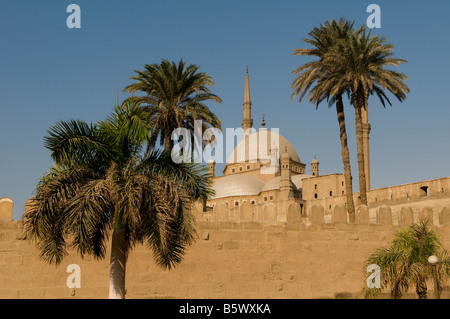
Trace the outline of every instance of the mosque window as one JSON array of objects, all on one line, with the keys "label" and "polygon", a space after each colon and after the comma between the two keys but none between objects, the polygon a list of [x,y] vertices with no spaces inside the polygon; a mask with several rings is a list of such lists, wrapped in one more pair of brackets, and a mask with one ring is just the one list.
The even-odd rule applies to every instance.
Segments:
[{"label": "mosque window", "polygon": [[314,187],[315,187],[316,190],[317,188],[317,184],[316,183]]},{"label": "mosque window", "polygon": [[239,171],[242,171],[242,167],[239,167]]},{"label": "mosque window", "polygon": [[255,200],[251,200],[250,202],[252,205],[256,204],[256,201]]},{"label": "mosque window", "polygon": [[270,200],[273,200],[273,196],[270,196]]},{"label": "mosque window", "polygon": [[264,201],[267,201],[268,198],[266,197],[264,197]]},{"label": "mosque window", "polygon": [[314,196],[315,199],[319,198],[318,197],[317,193],[315,193]]},{"label": "mosque window", "polygon": [[239,201],[236,201],[234,202],[235,206],[239,206]]},{"label": "mosque window", "polygon": [[233,167],[232,172],[233,173],[235,173],[235,169]]},{"label": "mosque window", "polygon": [[428,186],[425,186],[420,188],[422,192],[422,196],[427,197],[425,196],[429,196],[429,190]]},{"label": "mosque window", "polygon": [[250,165],[247,165],[247,170],[251,169],[250,168]]},{"label": "mosque window", "polygon": [[330,191],[330,198],[332,195],[332,191]]}]

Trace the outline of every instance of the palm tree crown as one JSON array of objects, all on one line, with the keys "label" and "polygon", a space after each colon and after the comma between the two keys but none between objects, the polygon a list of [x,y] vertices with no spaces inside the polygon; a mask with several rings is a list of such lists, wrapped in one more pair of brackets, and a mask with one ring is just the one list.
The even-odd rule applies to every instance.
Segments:
[{"label": "palm tree crown", "polygon": [[[187,128],[193,137],[195,133],[194,120],[202,120],[202,133],[210,127],[220,129],[221,122],[205,103],[210,100],[221,104],[221,98],[212,93],[208,86],[215,86],[210,76],[203,72],[197,72],[200,68],[195,65],[188,65],[182,60],[177,64],[164,60],[159,64],[146,65],[144,71],[135,71],[137,75],[130,78],[137,81],[125,87],[124,91],[134,94],[123,102],[133,101],[136,105],[143,107],[149,115],[149,121],[151,128],[149,143],[149,148],[153,149],[159,136],[160,145],[164,145],[166,151],[173,149],[172,132],[178,128]],[[143,92],[144,96],[134,96],[135,92]]]},{"label": "palm tree crown", "polygon": [[296,49],[293,55],[309,56],[316,57],[319,59],[304,64],[292,72],[297,76],[291,86],[293,90],[292,99],[299,95],[299,101],[301,101],[307,92],[310,92],[308,97],[310,102],[316,104],[316,108],[323,100],[327,99],[330,107],[335,103],[340,131],[341,151],[344,169],[344,173],[346,189],[346,205],[351,223],[355,221],[355,210],[353,196],[351,170],[350,160],[345,122],[344,107],[342,98],[342,94],[348,91],[348,87],[329,80],[326,74],[335,73],[335,67],[329,63],[324,63],[327,54],[336,46],[347,41],[350,36],[355,32],[353,29],[353,23],[342,18],[338,22],[334,20],[328,21],[321,25],[320,28],[315,27],[309,34],[311,38],[303,40],[312,46],[312,48],[306,49]]},{"label": "palm tree crown", "polygon": [[385,43],[386,39],[377,35],[372,36],[363,25],[358,33],[353,34],[344,42],[340,43],[327,53],[323,61],[333,72],[328,72],[323,78],[331,94],[337,94],[345,87],[351,98],[355,111],[355,120],[357,144],[358,162],[360,196],[362,204],[368,205],[364,157],[362,110],[367,110],[369,96],[375,94],[379,99],[384,107],[386,103],[392,104],[386,94],[386,90],[390,92],[401,102],[405,99],[409,89],[404,82],[407,77],[403,74],[385,67],[399,66],[407,61],[393,57],[393,45]]}]

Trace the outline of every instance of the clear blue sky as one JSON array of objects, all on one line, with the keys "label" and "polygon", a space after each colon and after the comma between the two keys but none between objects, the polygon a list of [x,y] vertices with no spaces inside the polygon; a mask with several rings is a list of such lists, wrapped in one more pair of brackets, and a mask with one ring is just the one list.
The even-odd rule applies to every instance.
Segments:
[{"label": "clear blue sky", "polygon": [[[121,100],[127,96],[122,91],[137,68],[142,70],[145,64],[159,63],[162,58],[178,62],[182,58],[187,62],[201,66],[200,70],[211,75],[216,85],[213,91],[223,99],[222,105],[209,105],[223,122],[223,127],[239,127],[242,116],[245,67],[249,66],[254,121],[257,128],[264,112],[268,128],[280,128],[280,133],[292,143],[309,170],[311,161],[317,154],[322,174],[343,173],[336,113],[324,104],[317,109],[306,101],[291,101],[292,70],[308,60],[293,56],[293,49],[305,46],[302,40],[314,26],[332,18],[338,19],[342,16],[355,21],[356,26],[365,24],[368,16],[366,9],[371,2],[381,6],[381,28],[372,31],[386,37],[395,47],[395,56],[406,59],[409,63],[397,69],[408,76],[407,84],[412,90],[403,104],[393,99],[393,106],[384,109],[374,99],[370,100],[372,188],[449,176],[450,150],[449,54],[450,48],[449,0],[415,1],[354,1],[347,0],[305,1],[297,0],[269,1],[231,0],[149,1],[51,0],[39,1],[1,0],[0,9],[0,197],[10,197],[15,201],[14,219],[21,219],[25,201],[31,196],[38,180],[51,164],[48,151],[43,147],[43,138],[48,127],[59,120],[76,119],[95,121],[105,118],[114,108],[117,89]],[[356,149],[354,131],[354,113],[346,100],[346,105],[353,175],[357,178]],[[81,29],[68,29],[66,8],[71,2],[81,6]]]}]

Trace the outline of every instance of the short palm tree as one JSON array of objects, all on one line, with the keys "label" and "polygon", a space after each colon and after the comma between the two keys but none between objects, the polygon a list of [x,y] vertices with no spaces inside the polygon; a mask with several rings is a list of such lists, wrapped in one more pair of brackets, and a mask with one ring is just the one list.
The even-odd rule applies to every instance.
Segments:
[{"label": "short palm tree", "polygon": [[390,287],[390,295],[392,299],[398,299],[414,285],[419,299],[427,299],[427,281],[432,279],[433,271],[432,266],[428,261],[428,257],[434,255],[438,257],[439,261],[437,270],[439,281],[439,289],[444,288],[449,274],[450,259],[448,256],[447,251],[443,248],[438,235],[434,231],[429,229],[429,221],[422,221],[405,229],[398,230],[395,235],[395,238],[389,247],[384,247],[376,249],[367,260],[364,269],[365,274],[368,265],[375,264],[379,266],[381,271],[381,288],[369,288],[364,284],[363,293],[365,298],[372,298],[380,294],[384,288]]},{"label": "short palm tree", "polygon": [[385,102],[391,103],[385,93],[386,90],[392,93],[400,102],[405,99],[409,89],[404,82],[407,78],[404,74],[388,69],[385,67],[398,66],[407,61],[393,57],[393,45],[385,43],[386,39],[377,35],[372,36],[363,25],[358,33],[352,34],[347,41],[335,46],[328,52],[323,62],[329,68],[333,68],[335,72],[327,74],[328,80],[333,83],[339,83],[350,88],[351,98],[355,111],[355,123],[356,129],[357,151],[360,196],[362,204],[368,205],[367,196],[367,191],[364,159],[362,109],[368,109],[368,102],[369,96],[374,94],[378,96],[383,106],[385,106]]},{"label": "short palm tree", "polygon": [[[203,72],[197,72],[200,66],[188,65],[182,60],[177,64],[163,59],[160,64],[145,65],[145,71],[134,71],[138,74],[130,78],[136,82],[125,87],[124,91],[133,94],[123,103],[132,102],[141,107],[149,114],[149,123],[152,128],[148,145],[148,151],[154,148],[159,137],[160,145],[164,145],[166,152],[172,150],[174,143],[172,139],[172,134],[176,129],[181,128],[188,129],[192,137],[201,135],[209,128],[221,129],[221,122],[204,102],[211,101],[221,103],[221,98],[212,93],[209,87],[215,85],[210,76]],[[195,132],[195,120],[202,121],[201,132]],[[141,96],[133,96],[137,92],[145,93]],[[202,147],[206,146],[202,139]]]},{"label": "short palm tree", "polygon": [[315,27],[308,35],[312,38],[302,40],[313,47],[309,49],[295,49],[294,55],[318,57],[318,60],[306,63],[293,71],[296,77],[292,84],[293,93],[292,98],[299,95],[299,103],[303,98],[309,89],[310,90],[309,101],[316,104],[316,108],[325,99],[328,99],[330,108],[335,102],[340,132],[341,152],[344,169],[344,173],[346,192],[346,205],[350,222],[355,222],[355,209],[353,197],[352,181],[350,160],[345,121],[344,107],[342,95],[347,93],[348,87],[337,82],[328,81],[327,74],[334,72],[334,67],[330,64],[324,64],[323,61],[327,53],[335,46],[345,41],[354,33],[353,26],[354,23],[341,18],[338,22],[334,20],[328,21],[321,25],[320,28]]},{"label": "short palm tree", "polygon": [[59,264],[67,253],[67,248],[74,248],[81,256],[92,255],[97,258],[104,258],[111,233],[110,278],[110,298],[125,298],[125,271],[128,252],[138,243],[147,242],[153,250],[156,262],[161,267],[170,268],[181,262],[185,250],[193,241],[195,232],[193,216],[190,209],[194,200],[203,200],[212,194],[211,182],[205,169],[197,164],[185,163],[177,164],[172,161],[170,154],[154,150],[147,157],[142,156],[142,145],[149,137],[148,114],[135,105],[128,104],[124,109],[118,107],[107,120],[92,125],[82,121],[63,121],[50,128],[45,143],[55,164],[41,179],[36,188],[34,196],[23,218],[27,238],[36,242],[43,259],[50,263]]}]

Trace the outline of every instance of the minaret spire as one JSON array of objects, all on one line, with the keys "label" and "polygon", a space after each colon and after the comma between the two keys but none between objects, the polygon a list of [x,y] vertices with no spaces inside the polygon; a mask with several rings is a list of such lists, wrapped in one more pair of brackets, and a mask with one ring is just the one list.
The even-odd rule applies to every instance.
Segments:
[{"label": "minaret spire", "polygon": [[250,87],[249,80],[248,67],[247,65],[246,71],[245,86],[245,90],[243,108],[243,115],[242,126],[245,133],[245,131],[253,126],[253,121],[251,117],[251,106]]}]

